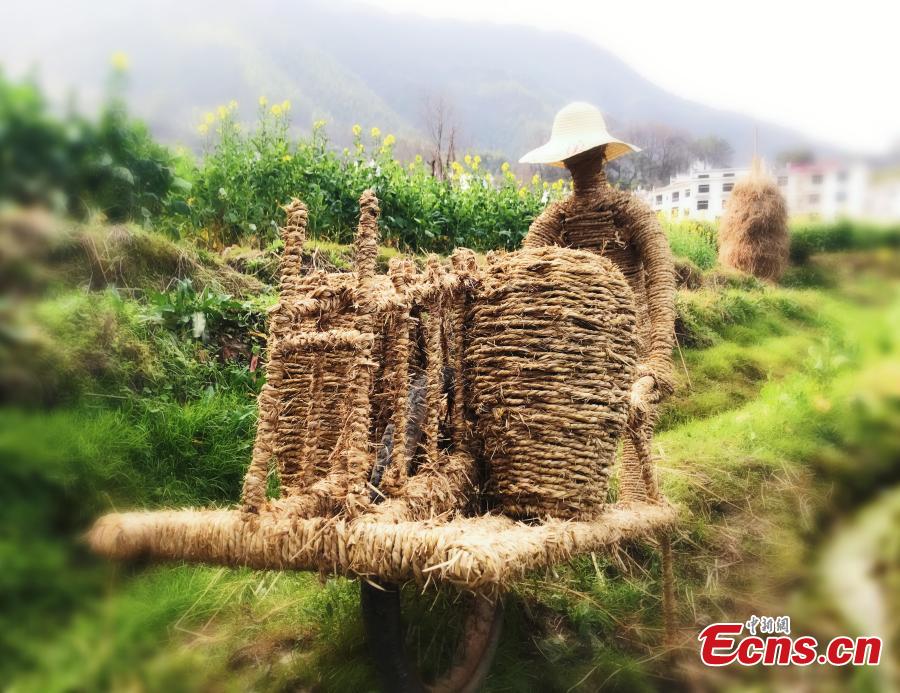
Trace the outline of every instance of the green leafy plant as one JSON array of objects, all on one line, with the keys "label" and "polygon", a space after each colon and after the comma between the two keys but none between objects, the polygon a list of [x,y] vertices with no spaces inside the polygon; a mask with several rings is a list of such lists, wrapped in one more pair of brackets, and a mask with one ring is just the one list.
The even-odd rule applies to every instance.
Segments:
[{"label": "green leafy plant", "polygon": [[190,278],[176,280],[173,290],[166,292],[153,292],[150,297],[150,304],[155,309],[151,319],[169,328],[180,332],[186,329],[192,334],[193,338],[208,341],[211,334],[220,329],[228,327],[247,328],[252,318],[248,302],[242,302],[234,299],[228,294],[218,293],[206,288],[196,291]]},{"label": "green leafy plant", "polygon": [[200,129],[209,137],[206,156],[193,173],[194,183],[189,195],[182,195],[181,213],[167,223],[177,234],[190,237],[216,248],[247,240],[261,247],[275,238],[284,215],[279,206],[297,195],[309,206],[309,230],[311,237],[341,243],[351,242],[357,221],[359,196],[366,188],[374,188],[380,198],[382,235],[386,244],[414,251],[447,252],[460,244],[476,249],[515,248],[549,198],[562,194],[562,180],[552,185],[534,177],[529,184],[520,184],[506,163],[497,174],[483,169],[480,156],[466,155],[462,162],[454,162],[445,180],[435,177],[420,155],[405,164],[394,157],[394,137],[373,127],[364,139],[361,126],[354,126],[354,146],[339,152],[330,147],[323,120],[314,123],[310,136],[293,141],[289,135],[289,102],[271,106],[262,100],[255,129],[245,132],[235,118],[233,104],[208,114]]},{"label": "green leafy plant", "polygon": [[674,222],[663,219],[662,224],[668,238],[672,250],[675,255],[689,259],[702,270],[707,270],[715,266],[717,259],[717,234],[716,227],[713,223],[700,221],[688,221]]},{"label": "green leafy plant", "polygon": [[165,332],[156,336],[157,347],[163,354],[168,367],[168,376],[157,381],[154,391],[175,399],[183,399],[198,391],[210,394],[222,388],[255,393],[263,383],[264,371],[259,367],[265,341],[265,319],[264,302],[259,299],[240,301],[228,294],[216,292],[206,287],[198,292],[188,278],[176,281],[174,287],[166,292],[154,292],[149,295],[145,321],[164,327]]}]

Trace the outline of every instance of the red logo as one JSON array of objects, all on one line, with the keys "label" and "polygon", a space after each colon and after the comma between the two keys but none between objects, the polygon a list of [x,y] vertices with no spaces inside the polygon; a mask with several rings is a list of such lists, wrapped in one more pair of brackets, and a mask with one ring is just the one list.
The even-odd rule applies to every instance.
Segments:
[{"label": "red logo", "polygon": [[[790,637],[790,617],[754,617],[746,623],[715,623],[708,626],[699,634],[701,661],[708,666],[718,667],[736,664],[743,666],[807,666],[815,663],[836,666],[874,666],[880,663],[882,641],[880,637],[874,636],[852,638],[847,636],[835,637],[820,652],[818,640],[811,636]],[[749,634],[744,635],[745,628]]]}]

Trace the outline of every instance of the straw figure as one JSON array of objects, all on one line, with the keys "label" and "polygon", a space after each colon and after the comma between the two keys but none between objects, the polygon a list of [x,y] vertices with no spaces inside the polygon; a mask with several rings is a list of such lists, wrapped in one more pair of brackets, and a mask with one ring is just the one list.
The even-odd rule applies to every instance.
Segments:
[{"label": "straw figure", "polygon": [[749,177],[736,183],[729,199],[719,227],[719,260],[722,265],[749,273],[760,279],[776,282],[781,278],[788,264],[790,242],[788,233],[786,203],[775,182],[764,172],[761,160],[755,156]]},{"label": "straw figure", "polygon": [[625,437],[619,483],[620,499],[628,501],[640,501],[656,497],[658,492],[651,465],[647,463],[658,401],[672,392],[671,352],[673,347],[675,276],[670,247],[653,211],[630,193],[613,188],[607,183],[604,168],[608,161],[640,149],[609,135],[600,110],[588,104],[577,102],[564,107],[555,117],[550,141],[522,157],[521,162],[564,166],[572,175],[574,192],[567,199],[551,203],[532,224],[523,244],[524,248],[557,245],[590,251],[608,259],[622,272],[634,295],[637,318],[637,342],[638,364],[630,395],[631,411],[629,425],[637,435]]}]

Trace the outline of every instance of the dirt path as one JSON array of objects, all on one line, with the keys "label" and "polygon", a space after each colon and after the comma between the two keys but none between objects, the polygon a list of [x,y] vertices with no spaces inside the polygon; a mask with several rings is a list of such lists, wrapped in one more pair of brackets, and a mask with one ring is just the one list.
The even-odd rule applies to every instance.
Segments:
[{"label": "dirt path", "polygon": [[822,575],[830,597],[854,635],[877,635],[883,638],[883,655],[879,671],[886,691],[899,682],[900,663],[891,658],[897,645],[889,640],[892,632],[891,605],[885,603],[885,587],[877,576],[876,565],[880,553],[879,549],[888,533],[897,529],[894,525],[900,511],[900,486],[886,492],[859,512],[837,532],[824,551],[821,566]]}]

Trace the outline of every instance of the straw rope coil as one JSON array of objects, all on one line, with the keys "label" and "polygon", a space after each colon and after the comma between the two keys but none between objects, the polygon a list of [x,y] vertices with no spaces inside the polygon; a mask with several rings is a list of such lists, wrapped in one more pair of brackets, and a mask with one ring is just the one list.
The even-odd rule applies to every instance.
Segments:
[{"label": "straw rope coil", "polygon": [[280,295],[282,299],[289,299],[299,297],[303,292],[305,274],[302,270],[303,246],[305,241],[308,221],[308,210],[304,203],[294,197],[291,202],[283,208],[287,216],[287,223],[281,230],[284,248],[280,262],[279,272],[280,276]]},{"label": "straw rope coil", "polygon": [[[246,473],[242,493],[243,508],[249,512],[256,512],[265,500],[269,469],[276,453],[278,424],[282,413],[284,369],[279,361],[270,358],[266,367],[266,381],[258,397],[258,415],[257,434],[250,464]],[[297,299],[308,285],[301,270],[303,248],[308,220],[307,207],[299,200],[295,198],[284,208],[287,215],[287,223],[282,229],[284,248],[280,263],[280,304],[275,307],[270,315],[271,328],[267,346],[270,352],[276,347],[280,328],[285,329],[284,321],[278,320],[282,303]]]}]

